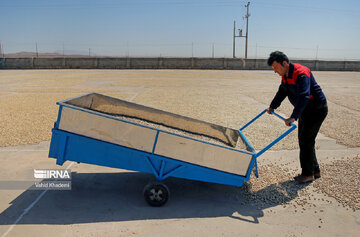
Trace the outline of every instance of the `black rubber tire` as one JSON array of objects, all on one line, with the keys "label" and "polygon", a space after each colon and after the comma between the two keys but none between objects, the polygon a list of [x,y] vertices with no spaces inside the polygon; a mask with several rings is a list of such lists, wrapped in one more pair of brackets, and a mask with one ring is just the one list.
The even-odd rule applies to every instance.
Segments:
[{"label": "black rubber tire", "polygon": [[146,202],[150,205],[155,207],[159,207],[162,206],[169,200],[170,192],[168,188],[165,184],[157,182],[155,183],[150,183],[144,187],[143,194]]}]

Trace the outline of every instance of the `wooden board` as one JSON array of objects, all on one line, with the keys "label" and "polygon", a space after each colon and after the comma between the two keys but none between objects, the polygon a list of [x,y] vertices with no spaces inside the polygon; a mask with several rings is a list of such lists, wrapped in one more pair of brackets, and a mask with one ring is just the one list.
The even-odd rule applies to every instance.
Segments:
[{"label": "wooden board", "polygon": [[155,150],[155,154],[173,158],[179,160],[215,169],[219,170],[244,176],[246,176],[247,171],[251,161],[252,155],[233,150],[232,150],[190,139],[171,134],[159,132],[158,141]]},{"label": "wooden board", "polygon": [[61,114],[59,129],[62,130],[97,139],[132,148],[148,152],[152,152],[153,147],[156,135],[156,130],[151,129],[139,126],[116,120],[79,110],[64,107]]}]

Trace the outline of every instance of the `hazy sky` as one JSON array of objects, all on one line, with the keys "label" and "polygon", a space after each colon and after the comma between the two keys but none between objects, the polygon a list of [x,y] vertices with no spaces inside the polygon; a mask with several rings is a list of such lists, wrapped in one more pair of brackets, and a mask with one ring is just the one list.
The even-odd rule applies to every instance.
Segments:
[{"label": "hazy sky", "polygon": [[[127,56],[151,56],[210,57],[232,57],[233,37],[233,20],[237,21],[237,28],[242,28],[245,34],[245,18],[247,1],[193,0],[97,0],[0,0],[0,40],[5,53],[24,51],[34,51],[37,42],[39,52],[62,52],[63,46],[66,52],[81,52],[86,54],[90,51],[92,55]],[[248,58],[266,58],[273,50],[283,50],[290,58],[329,59],[353,59],[360,60],[360,0],[305,0],[301,1],[289,0],[255,0],[250,2]],[[236,38],[236,57],[244,57],[245,38]]]}]

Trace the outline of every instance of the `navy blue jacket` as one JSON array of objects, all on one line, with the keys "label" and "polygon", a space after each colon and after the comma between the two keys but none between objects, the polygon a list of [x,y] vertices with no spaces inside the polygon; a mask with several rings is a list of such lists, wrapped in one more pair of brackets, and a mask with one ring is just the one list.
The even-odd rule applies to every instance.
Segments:
[{"label": "navy blue jacket", "polygon": [[289,69],[288,76],[282,76],[282,81],[276,94],[270,105],[270,108],[274,109],[278,108],[283,100],[287,97],[294,108],[292,113],[291,118],[298,119],[305,108],[317,110],[316,109],[324,107],[327,103],[326,98],[320,87],[315,80],[309,68],[297,63],[289,63]]}]

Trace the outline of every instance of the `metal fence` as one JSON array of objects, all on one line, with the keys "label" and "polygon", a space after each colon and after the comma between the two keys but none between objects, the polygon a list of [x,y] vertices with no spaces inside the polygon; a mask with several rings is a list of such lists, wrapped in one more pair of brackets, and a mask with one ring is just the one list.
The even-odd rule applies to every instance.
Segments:
[{"label": "metal fence", "polygon": [[[166,57],[104,57],[54,58],[34,58],[0,58],[0,68],[3,69],[206,69],[249,70],[270,70],[266,59],[250,59],[228,58],[200,58],[194,57],[186,58],[174,57],[175,58]],[[293,61],[307,66],[311,69],[317,71],[360,71],[360,61],[336,61],[314,60],[293,60]]]}]

